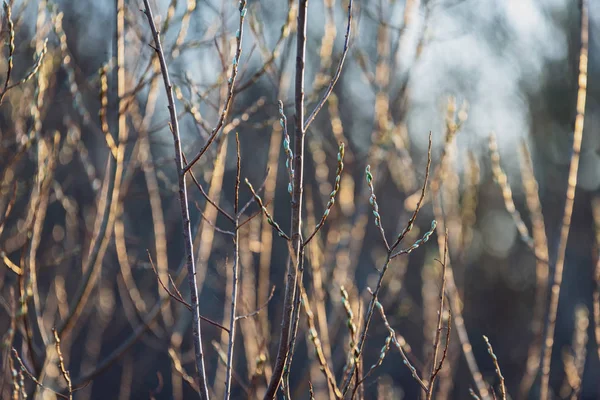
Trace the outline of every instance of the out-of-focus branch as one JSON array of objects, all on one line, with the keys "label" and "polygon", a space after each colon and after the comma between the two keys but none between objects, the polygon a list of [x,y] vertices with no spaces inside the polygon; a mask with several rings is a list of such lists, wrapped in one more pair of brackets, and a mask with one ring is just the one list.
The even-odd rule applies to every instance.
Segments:
[{"label": "out-of-focus branch", "polygon": [[551,294],[547,318],[547,327],[542,356],[542,374],[540,394],[540,399],[545,400],[549,399],[549,391],[550,371],[559,300],[565,260],[567,243],[570,229],[575,197],[584,124],[587,89],[588,45],[588,1],[583,0],[581,10],[581,45],[579,61],[579,85],[576,108],[577,112],[574,129],[572,153],[570,164],[567,189],[557,256],[551,288]]}]

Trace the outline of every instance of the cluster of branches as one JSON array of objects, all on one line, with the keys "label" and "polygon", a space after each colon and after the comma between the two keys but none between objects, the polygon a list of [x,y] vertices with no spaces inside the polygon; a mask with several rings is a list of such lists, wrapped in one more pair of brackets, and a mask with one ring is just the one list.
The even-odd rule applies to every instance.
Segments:
[{"label": "cluster of branches", "polygon": [[[467,119],[467,107],[449,99],[440,156],[435,161],[431,132],[423,168],[416,167],[406,131],[407,75],[399,86],[391,84],[402,42],[418,8],[423,8],[426,23],[432,4],[406,1],[404,25],[398,28],[369,6],[344,2],[344,32],[341,53],[332,57],[336,36],[335,1],[325,1],[325,28],[319,51],[308,48],[309,0],[290,1],[275,44],[270,49],[259,21],[259,9],[241,0],[235,10],[235,35],[224,29],[233,7],[223,4],[219,26],[207,28],[204,40],[186,39],[197,2],[189,0],[175,33],[176,0],[160,18],[148,0],[143,0],[142,14],[123,0],[116,0],[115,58],[104,62],[95,77],[84,84],[62,23],[63,14],[54,3],[40,0],[33,60],[23,68],[17,32],[23,25],[27,1],[15,12],[14,3],[5,1],[2,34],[6,39],[5,76],[0,98],[3,121],[0,200],[0,279],[3,338],[0,397],[19,399],[49,391],[61,398],[90,397],[94,381],[121,365],[120,397],[133,395],[138,357],[131,354],[138,343],[170,356],[170,369],[156,372],[156,388],[144,389],[152,399],[165,392],[165,373],[175,399],[192,390],[202,397],[294,398],[308,394],[313,398],[370,398],[364,383],[375,381],[380,396],[392,396],[397,383],[375,378],[393,347],[415,389],[428,399],[451,397],[461,355],[466,359],[472,398],[508,397],[500,362],[487,336],[482,338],[491,357],[496,385],[487,383],[478,366],[465,324],[461,290],[451,261],[464,264],[473,235],[480,174],[477,158],[469,154],[462,199],[458,192],[458,177],[452,166],[456,153],[455,138]],[[518,391],[524,399],[541,373],[540,399],[550,398],[550,371],[562,275],[574,201],[585,108],[587,65],[587,11],[585,2],[582,11],[580,82],[568,192],[554,273],[548,293],[549,251],[533,167],[526,144],[522,144],[522,176],[533,227],[532,235],[515,206],[493,135],[490,139],[491,167],[508,210],[536,261],[536,293],[526,370]],[[336,87],[348,58],[357,64],[375,95],[374,125],[369,152],[361,151],[344,131]],[[430,238],[437,238],[437,250],[428,252],[422,267],[423,295],[423,352],[414,351],[385,308],[398,308],[409,295],[404,283],[412,253],[425,252]],[[564,356],[565,376],[561,396],[579,396],[585,362],[588,315],[581,309],[571,352]],[[177,59],[198,48],[217,53],[221,71],[210,86],[169,70]],[[390,236],[387,198],[378,201],[375,176],[386,173],[406,197],[395,235]],[[371,63],[361,49],[352,47],[358,15],[377,20],[377,62]],[[251,170],[249,131],[271,129],[265,174],[257,179]],[[57,71],[65,71],[71,106],[53,132],[45,127],[56,107]],[[251,93],[266,80],[274,88],[272,96],[258,96],[249,107],[240,107],[241,93]],[[173,149],[163,158],[154,156],[155,134],[169,130]],[[202,289],[213,285],[223,309],[221,315],[203,301]],[[206,272],[217,251],[228,254],[217,262],[225,275],[225,284]],[[366,273],[358,269],[364,246],[373,253],[377,269]],[[320,64],[310,92],[305,77],[310,58],[318,52]],[[135,246],[148,235],[129,214],[152,221],[149,246]],[[158,122],[154,116],[161,94],[166,94],[168,117]],[[600,340],[600,294],[594,296],[595,339]],[[129,47],[150,58],[130,69]],[[187,125],[196,128],[200,143],[185,144]],[[284,165],[285,193],[276,194],[279,164]],[[374,325],[385,331],[383,343],[366,345],[376,337]],[[104,172],[95,167],[97,152],[106,159]],[[111,351],[102,348],[107,333],[115,338]],[[424,33],[416,44],[416,58],[426,44]],[[292,79],[286,74],[287,58],[294,59]],[[433,219],[419,218],[430,203]],[[234,165],[230,180],[225,180],[227,161]],[[287,81],[293,81],[293,100],[288,100]],[[326,110],[329,127],[317,127]],[[362,246],[372,229],[378,239]],[[359,276],[372,276],[367,285],[357,283]],[[150,207],[150,217],[142,214],[141,202]],[[259,66],[251,70],[249,61],[259,58]],[[290,215],[290,224],[281,222],[281,215]],[[359,181],[353,171],[365,169]],[[295,356],[305,351],[308,362]],[[167,243],[181,246],[168,252]],[[90,154],[90,146],[102,149]]]}]

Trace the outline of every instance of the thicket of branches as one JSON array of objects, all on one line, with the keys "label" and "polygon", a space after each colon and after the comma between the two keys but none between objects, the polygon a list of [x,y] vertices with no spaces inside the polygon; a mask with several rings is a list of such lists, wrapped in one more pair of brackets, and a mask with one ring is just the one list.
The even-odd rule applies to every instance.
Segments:
[{"label": "thicket of branches", "polygon": [[[457,140],[469,118],[469,105],[450,96],[442,100],[443,127],[432,122],[431,132],[409,132],[407,121],[411,98],[411,68],[428,46],[426,23],[438,3],[407,0],[404,4],[327,0],[323,4],[300,0],[272,9],[260,2],[170,3],[115,1],[110,25],[88,20],[66,18],[63,3],[5,0],[1,35],[5,44],[0,62],[0,330],[2,337],[1,398],[318,398],[518,398],[592,398],[599,393],[592,383],[586,390],[585,378],[596,370],[600,336],[600,200],[585,196],[596,223],[596,246],[587,245],[589,281],[596,280],[592,298],[575,308],[568,336],[557,319],[575,201],[587,95],[588,11],[584,0],[579,14],[577,95],[566,186],[557,220],[546,218],[529,142],[513,143],[519,159],[520,183],[506,173],[495,133],[490,134],[485,155],[458,147]],[[479,221],[489,202],[509,215],[522,243],[512,258],[502,260],[481,253],[481,231],[495,220]],[[521,291],[494,288],[504,279],[496,268],[516,263],[531,276]],[[103,58],[86,58],[86,37],[76,37],[85,24],[104,31],[89,34],[102,42]],[[358,75],[370,88],[373,105],[351,97],[347,88]],[[366,124],[355,119],[360,107],[372,109],[369,132],[355,132]],[[487,262],[485,276],[473,277],[472,264]],[[412,144],[412,138],[429,136],[427,149]],[[349,63],[355,72],[350,79],[343,74]],[[404,66],[402,51],[413,55]],[[314,7],[322,14],[316,27]],[[517,197],[510,188],[522,184]]]}]

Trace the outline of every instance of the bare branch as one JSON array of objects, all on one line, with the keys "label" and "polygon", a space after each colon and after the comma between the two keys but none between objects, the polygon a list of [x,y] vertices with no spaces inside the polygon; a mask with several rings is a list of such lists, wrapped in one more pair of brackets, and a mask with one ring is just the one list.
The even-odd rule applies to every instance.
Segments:
[{"label": "bare branch", "polygon": [[237,320],[245,319],[253,317],[257,315],[268,305],[272,298],[274,294],[275,286],[273,286],[271,290],[268,298],[266,302],[257,309],[254,311],[248,314],[240,316],[237,316],[236,319]]},{"label": "bare branch", "polygon": [[228,114],[235,95],[234,87],[236,78],[238,73],[238,67],[240,62],[242,50],[242,44],[244,21],[247,11],[246,4],[246,0],[240,0],[239,5],[239,12],[240,14],[238,31],[236,33],[236,53],[232,62],[231,75],[228,81],[227,97],[224,104],[218,121],[216,126],[213,130],[207,142],[194,159],[183,168],[183,174],[187,173],[204,154],[216,138],[224,124],[224,122]]},{"label": "bare branch", "polygon": [[484,340],[488,349],[488,353],[489,353],[493,361],[495,367],[495,371],[500,381],[500,394],[502,400],[506,400],[507,396],[504,377],[501,372],[499,364],[498,359],[494,352],[491,344],[487,336],[483,335]]},{"label": "bare branch", "polygon": [[193,334],[196,366],[199,376],[199,384],[201,396],[204,400],[209,398],[204,362],[202,346],[198,294],[198,286],[196,280],[196,269],[193,251],[193,246],[189,213],[187,189],[185,182],[185,172],[183,168],[182,152],[180,138],[179,127],[171,83],[167,66],[159,34],[155,25],[151,9],[148,0],[144,0],[144,4],[145,8],[144,13],[146,15],[153,36],[157,54],[160,62],[161,70],[168,100],[175,151],[176,164],[178,179],[181,212],[184,228],[183,234],[184,238],[187,263],[188,282],[190,287],[191,297],[191,303],[193,315]]},{"label": "bare branch", "polygon": [[[440,344],[443,318],[445,294],[446,276],[446,264],[448,248],[448,231],[446,228],[445,235],[445,242],[443,256],[443,260],[441,261],[442,269],[442,282],[439,294],[439,304],[437,325],[435,337],[433,344],[433,353],[431,365],[431,371],[428,385],[427,396],[427,400],[431,400],[433,395],[435,380],[438,373],[441,368],[441,362],[439,369],[437,365],[437,360]],[[436,226],[432,223],[432,231]]]},{"label": "bare branch", "polygon": [[341,74],[342,68],[347,54],[349,49],[349,40],[351,31],[352,19],[352,7],[353,1],[349,0],[348,7],[348,12],[346,32],[344,43],[344,48],[339,62],[336,70],[331,80],[329,85],[320,101],[316,106],[307,119],[304,124],[304,129],[306,130],[314,120],[317,115],[326,102]]},{"label": "bare branch", "polygon": [[279,235],[287,240],[291,240],[289,236],[282,231],[278,223],[273,220],[273,218],[263,203],[259,195],[257,194],[252,185],[246,177],[245,182],[254,197],[255,200],[260,208],[267,219],[267,222],[277,231]]},{"label": "bare branch", "polygon": [[581,15],[581,45],[579,61],[579,85],[576,109],[577,113],[574,128],[572,154],[569,169],[568,184],[560,234],[557,256],[551,288],[551,295],[547,317],[547,326],[542,359],[542,373],[540,399],[545,400],[549,399],[549,391],[550,369],[558,309],[566,252],[567,243],[569,235],[576,191],[584,123],[587,88],[588,53],[588,0],[582,0]]},{"label": "bare branch", "polygon": [[[170,274],[168,274],[169,280],[174,289],[176,293],[171,292],[167,286],[163,283],[154,264],[150,254],[148,250],[146,250],[149,258],[150,264],[157,278],[157,280],[161,286],[167,293],[173,299],[182,304],[190,311],[192,311],[192,306],[187,302],[184,299],[177,287]],[[218,323],[204,316],[200,315],[200,319],[229,333],[230,330]]]},{"label": "bare branch", "polygon": [[344,166],[343,160],[344,156],[344,144],[340,143],[338,151],[337,160],[337,168],[334,186],[334,188],[330,195],[330,197],[325,209],[324,213],[321,219],[315,228],[312,234],[303,242],[302,247],[306,246],[310,241],[318,232],[324,224],[335,202],[335,198],[340,188],[341,176]]}]

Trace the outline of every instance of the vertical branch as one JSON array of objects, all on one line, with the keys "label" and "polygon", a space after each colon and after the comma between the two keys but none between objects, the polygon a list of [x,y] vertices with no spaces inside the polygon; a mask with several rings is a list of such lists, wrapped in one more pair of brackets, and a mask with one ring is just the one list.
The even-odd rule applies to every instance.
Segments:
[{"label": "vertical branch", "polygon": [[[257,300],[258,304],[266,304],[269,294],[269,279],[271,266],[273,235],[272,227],[267,223],[261,223],[260,241],[262,245],[259,257],[257,296]],[[274,123],[272,130],[269,148],[267,165],[270,172],[265,180],[264,189],[264,195],[265,201],[271,201],[274,197],[277,183],[278,161],[281,150],[281,137],[282,129],[280,123]],[[269,343],[271,338],[270,335],[270,323],[268,311],[268,306],[258,316],[258,321],[264,342]],[[269,381],[271,376],[271,366],[267,363],[263,362],[261,367],[266,381]],[[260,356],[264,357],[265,347],[263,344]]]},{"label": "vertical branch", "polygon": [[29,278],[31,282],[32,289],[33,309],[36,323],[44,345],[49,344],[49,337],[45,327],[42,315],[42,300],[38,289],[37,268],[38,249],[43,240],[42,233],[48,209],[50,192],[58,157],[58,148],[60,140],[60,135],[56,131],[53,140],[53,146],[50,139],[47,141],[41,140],[38,145],[38,173],[39,187],[36,201],[32,205],[36,207],[33,224],[29,258]]},{"label": "vertical branch", "polygon": [[183,223],[183,231],[188,281],[190,287],[193,318],[193,337],[195,352],[195,360],[197,371],[199,375],[199,385],[202,399],[209,399],[204,362],[203,350],[202,348],[199,305],[198,300],[198,289],[196,279],[196,267],[193,252],[193,248],[190,219],[189,214],[187,189],[185,182],[185,176],[183,170],[183,164],[179,128],[172,87],[160,39],[148,0],[144,0],[144,14],[146,15],[155,43],[155,50],[159,59],[168,100],[171,126],[175,149],[176,168],[177,168],[179,192],[181,212]]},{"label": "vertical branch", "polygon": [[295,81],[295,138],[294,179],[291,205],[292,209],[292,229],[291,234],[293,253],[291,258],[292,262],[288,263],[282,322],[277,356],[271,379],[264,398],[273,400],[279,386],[284,370],[289,351],[290,345],[291,321],[294,309],[294,301],[298,279],[302,280],[302,271],[297,269],[302,257],[301,246],[302,242],[301,233],[301,217],[303,190],[304,121],[304,76],[306,52],[306,42],[307,22],[306,17],[308,0],[299,0],[299,6],[297,24],[296,74]]},{"label": "vertical branch", "polygon": [[534,307],[531,324],[531,330],[533,337],[529,347],[525,373],[519,386],[519,398],[526,398],[539,372],[544,331],[545,314],[547,305],[549,266],[548,261],[548,246],[544,220],[541,207],[538,184],[535,178],[531,157],[525,141],[523,140],[520,147],[520,160],[522,183],[524,190],[532,224],[532,233],[536,257],[536,289]]},{"label": "vertical branch", "polygon": [[432,399],[435,380],[437,374],[441,368],[441,362],[439,370],[437,363],[438,354],[440,347],[441,336],[443,317],[445,293],[447,256],[448,248],[448,230],[446,227],[445,233],[443,257],[441,264],[442,264],[442,282],[439,294],[439,302],[438,317],[435,338],[433,345],[433,353],[431,367],[431,372],[426,396],[428,400]]},{"label": "vertical branch", "polygon": [[565,205],[552,287],[548,313],[548,321],[542,357],[542,375],[540,399],[545,400],[549,399],[549,386],[551,362],[559,299],[568,238],[569,234],[574,203],[584,123],[587,88],[588,42],[588,14],[587,1],[583,0],[581,11],[581,46],[579,62],[579,85],[576,108],[577,112],[574,131],[572,154],[570,164]]},{"label": "vertical branch", "polygon": [[241,161],[239,136],[236,132],[236,155],[237,155],[235,184],[234,193],[235,230],[234,239],[233,282],[232,281],[231,303],[229,333],[229,337],[226,368],[225,399],[229,399],[231,395],[231,385],[235,337],[235,333],[238,287],[239,263],[240,259],[239,234],[239,197],[240,177]]},{"label": "vertical branch", "polygon": [[239,7],[240,16],[239,21],[239,27],[236,33],[236,53],[233,60],[232,65],[230,78],[228,79],[227,94],[219,119],[216,126],[212,131],[210,136],[206,143],[196,156],[184,167],[184,173],[187,173],[193,166],[205,153],[217,137],[220,131],[223,127],[227,116],[230,110],[235,95],[234,88],[238,71],[242,50],[242,44],[244,20],[247,13],[246,0],[239,0]]}]

